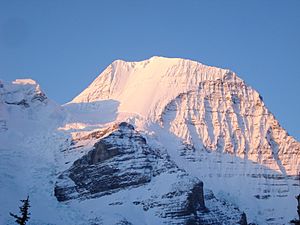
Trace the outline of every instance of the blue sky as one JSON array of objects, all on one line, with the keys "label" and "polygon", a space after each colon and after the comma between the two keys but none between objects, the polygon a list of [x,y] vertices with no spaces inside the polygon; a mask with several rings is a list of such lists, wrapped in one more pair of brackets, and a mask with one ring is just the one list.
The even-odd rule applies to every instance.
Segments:
[{"label": "blue sky", "polygon": [[179,57],[192,59],[206,64],[233,70],[249,84],[259,91],[268,107],[288,132],[300,140],[300,29],[300,1],[296,0],[281,1],[275,0],[254,0],[250,1],[232,0],[225,1],[221,0],[150,1],[136,0],[85,1],[45,0],[0,0],[0,78],[6,81],[27,77],[37,80],[49,97],[60,103],[68,102],[79,93],[108,65],[114,60],[119,59],[134,61],[142,60],[155,55],[170,57]]}]

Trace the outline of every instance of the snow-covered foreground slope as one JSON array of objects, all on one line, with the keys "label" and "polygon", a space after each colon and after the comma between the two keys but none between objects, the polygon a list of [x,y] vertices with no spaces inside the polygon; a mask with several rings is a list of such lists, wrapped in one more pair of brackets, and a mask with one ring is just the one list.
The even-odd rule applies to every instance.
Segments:
[{"label": "snow-covered foreground slope", "polygon": [[2,128],[0,132],[0,191],[0,224],[15,224],[14,220],[9,215],[9,211],[18,214],[18,208],[21,204],[19,200],[25,198],[29,193],[31,204],[30,212],[32,213],[32,218],[29,224],[44,224],[46,220],[51,224],[58,224],[59,221],[65,221],[64,216],[64,206],[58,205],[56,199],[53,194],[53,185],[56,179],[55,171],[56,167],[55,152],[59,147],[60,140],[55,133],[57,128],[64,119],[64,116],[61,107],[47,98],[36,82],[27,79],[25,80],[17,80],[12,83],[0,83],[0,120],[2,124]]},{"label": "snow-covered foreground slope", "polygon": [[32,202],[32,213],[31,224],[230,224],[244,223],[242,211],[246,213],[248,221],[259,224],[285,224],[296,216],[296,203],[294,196],[300,192],[296,176],[299,170],[300,144],[284,130],[265,106],[259,94],[231,71],[207,66],[190,60],[153,57],[148,60],[137,62],[114,61],[91,85],[69,103],[59,106],[47,98],[38,85],[33,80],[18,80],[10,84],[0,82],[0,206],[6,209],[0,211],[0,224],[14,223],[7,213],[17,212],[18,200],[24,198],[29,194]]}]

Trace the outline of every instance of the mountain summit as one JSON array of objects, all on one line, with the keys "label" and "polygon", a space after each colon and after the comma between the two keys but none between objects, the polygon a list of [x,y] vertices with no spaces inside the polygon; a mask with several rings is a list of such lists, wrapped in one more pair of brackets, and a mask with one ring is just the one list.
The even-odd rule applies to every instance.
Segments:
[{"label": "mountain summit", "polygon": [[197,89],[200,83],[204,81],[229,80],[233,80],[238,79],[235,74],[227,70],[217,68],[204,65],[194,61],[177,58],[167,58],[155,56],[147,60],[136,62],[127,62],[120,60],[116,60],[110,65],[81,93],[70,102],[72,103],[89,102],[93,102],[101,100],[112,99],[116,100],[120,102],[119,112],[128,112],[135,113],[146,118],[154,119],[161,114],[165,106],[172,100],[182,93]]}]

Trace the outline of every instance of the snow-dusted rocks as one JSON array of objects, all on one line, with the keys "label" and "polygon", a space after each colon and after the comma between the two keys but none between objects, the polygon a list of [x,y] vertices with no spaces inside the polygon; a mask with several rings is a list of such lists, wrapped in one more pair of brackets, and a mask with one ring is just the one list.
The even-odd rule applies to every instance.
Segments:
[{"label": "snow-dusted rocks", "polygon": [[138,186],[150,182],[152,176],[157,165],[159,156],[152,150],[148,146],[145,139],[135,131],[133,127],[126,123],[121,123],[114,131],[104,138],[99,140],[94,146],[94,148],[85,155],[74,162],[72,167],[66,172],[62,174],[59,178],[63,180],[67,177],[73,181],[75,187],[64,187],[65,180],[62,184],[62,187],[58,181],[55,190],[55,194],[60,202],[72,198],[85,197],[98,197],[106,194],[110,194],[121,189]]},{"label": "snow-dusted rocks", "polygon": [[[170,224],[236,224],[242,219],[242,213],[231,205],[216,199],[211,192],[207,190],[204,196],[203,184],[200,180],[191,177],[186,173],[177,167],[175,163],[171,161],[166,152],[151,148],[147,143],[146,139],[138,132],[134,130],[133,126],[123,121],[122,123],[114,125],[112,130],[100,137],[90,151],[79,159],[75,161],[71,167],[60,175],[55,188],[55,195],[59,201],[65,201],[78,198],[82,200],[90,198],[99,198],[102,196],[109,195],[126,190],[130,193],[131,199],[124,198],[118,205],[128,204],[132,207],[139,207],[146,215],[154,213],[160,221],[159,224],[165,223]],[[207,199],[209,208],[204,204]],[[96,136],[88,135],[89,139]],[[82,139],[86,142],[86,136]],[[77,139],[78,145],[81,140]],[[126,220],[130,223],[130,219]]]},{"label": "snow-dusted rocks", "polygon": [[40,87],[34,80],[28,79],[18,79],[9,84],[4,84],[2,83],[0,87],[1,95],[1,101],[6,104],[14,105],[18,105],[24,107],[29,107],[31,103],[32,104],[39,102],[41,103],[47,100],[47,98],[40,88]]},{"label": "snow-dusted rocks", "polygon": [[[46,130],[50,129],[57,128],[65,116],[60,106],[48,98],[37,83],[30,79],[18,79],[10,83],[2,82],[0,84],[0,133],[7,131],[5,135],[12,136],[16,134],[23,136],[33,136],[34,131],[35,132],[39,133],[41,128]],[[19,136],[18,138],[24,138]]]}]

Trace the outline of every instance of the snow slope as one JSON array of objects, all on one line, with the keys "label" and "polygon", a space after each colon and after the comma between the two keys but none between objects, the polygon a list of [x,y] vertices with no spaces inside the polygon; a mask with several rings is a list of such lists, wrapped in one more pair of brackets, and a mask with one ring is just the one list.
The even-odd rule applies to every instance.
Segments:
[{"label": "snow slope", "polygon": [[204,80],[216,80],[220,78],[224,78],[230,75],[228,70],[223,70],[218,68],[205,66],[203,64],[188,60],[173,58],[153,57],[148,60],[137,62],[127,62],[119,60],[115,61],[109,66],[80,94],[71,101],[71,103],[89,103],[101,100],[113,99],[121,103],[118,109],[119,113],[134,113],[147,119],[154,120],[158,118],[167,104],[181,93],[197,88],[200,82]]},{"label": "snow slope", "polygon": [[[0,119],[4,125],[0,132],[0,209],[0,224],[15,224],[14,220],[9,215],[9,211],[18,214],[19,200],[25,198],[29,194],[31,205],[30,211],[31,215],[30,224],[46,224],[45,220],[51,224],[58,224],[62,221],[66,221],[63,209],[68,207],[58,205],[56,199],[53,195],[53,186],[56,179],[56,166],[55,153],[61,142],[61,138],[56,134],[56,130],[63,120],[65,116],[60,106],[48,99],[39,86],[35,81],[28,79],[23,79],[8,83],[1,83],[0,88]],[[75,214],[70,210],[70,215]]]}]

